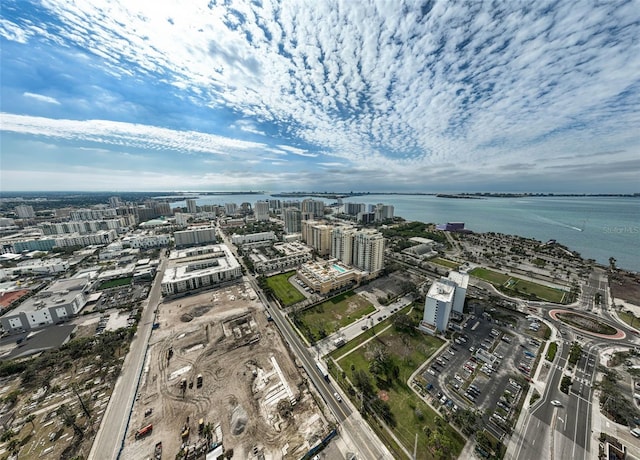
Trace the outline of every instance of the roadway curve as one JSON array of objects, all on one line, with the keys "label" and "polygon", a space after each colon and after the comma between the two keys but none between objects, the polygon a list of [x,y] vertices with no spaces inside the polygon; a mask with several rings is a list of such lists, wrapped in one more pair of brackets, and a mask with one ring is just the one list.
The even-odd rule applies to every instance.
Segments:
[{"label": "roadway curve", "polygon": [[[622,330],[611,324],[600,319],[592,318],[586,315],[578,313],[572,310],[555,309],[548,311],[549,316],[554,320],[562,322],[565,325],[581,332],[598,338],[612,340],[621,340],[626,338],[626,333]],[[557,317],[558,314],[562,314],[564,313],[570,313],[574,315],[581,316],[588,319],[592,319],[600,322],[616,329],[616,334],[610,335],[597,333],[588,331],[563,321]]]}]

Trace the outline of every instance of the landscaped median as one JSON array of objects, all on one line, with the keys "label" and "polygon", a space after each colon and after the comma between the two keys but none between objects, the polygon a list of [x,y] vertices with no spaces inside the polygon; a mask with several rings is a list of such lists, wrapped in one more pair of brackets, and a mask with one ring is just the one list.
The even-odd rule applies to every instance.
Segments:
[{"label": "landscaped median", "polygon": [[486,281],[492,284],[499,290],[505,294],[532,300],[536,299],[556,303],[565,303],[566,301],[568,292],[519,278],[480,267],[477,267],[468,273],[475,277]]},{"label": "landscaped median", "polygon": [[548,347],[546,355],[546,360],[552,362],[553,362],[554,359],[557,352],[557,348],[558,346],[556,342],[551,342]]}]

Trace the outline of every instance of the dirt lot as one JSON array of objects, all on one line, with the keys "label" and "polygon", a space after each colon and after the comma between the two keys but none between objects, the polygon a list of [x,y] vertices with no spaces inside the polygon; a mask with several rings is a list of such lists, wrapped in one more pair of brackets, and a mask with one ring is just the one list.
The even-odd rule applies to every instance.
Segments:
[{"label": "dirt lot", "polygon": [[[123,458],[142,459],[151,456],[156,442],[162,441],[164,458],[174,458],[184,444],[198,447],[205,444],[204,437],[199,435],[199,420],[203,418],[206,433],[210,429],[212,442],[222,442],[227,453],[233,448],[233,458],[299,458],[329,430],[323,415],[304,385],[302,376],[287,351],[273,323],[268,322],[262,305],[248,286],[240,284],[161,304],[158,313],[160,327],[153,331],[147,361],[128,430]],[[153,432],[143,439],[135,440],[135,431],[149,424],[153,424]],[[202,375],[202,387],[198,389],[198,375]]]},{"label": "dirt lot", "polygon": [[635,305],[640,305],[640,275],[636,275],[624,272],[620,272],[613,275],[611,275],[609,280],[612,296],[616,298],[624,300]]}]

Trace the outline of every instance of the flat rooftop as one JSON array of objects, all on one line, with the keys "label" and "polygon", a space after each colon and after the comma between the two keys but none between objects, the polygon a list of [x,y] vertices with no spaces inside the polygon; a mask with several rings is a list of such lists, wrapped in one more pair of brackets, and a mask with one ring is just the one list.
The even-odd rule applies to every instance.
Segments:
[{"label": "flat rooftop", "polygon": [[435,300],[443,302],[451,302],[455,291],[455,287],[436,280],[431,286],[428,292],[427,296]]},{"label": "flat rooftop", "polygon": [[10,311],[5,314],[14,316],[16,313],[33,311],[65,304],[69,303],[84,289],[87,284],[87,280],[83,278],[74,278],[72,279],[66,279],[55,281],[48,287],[27,300]]},{"label": "flat rooftop", "polygon": [[461,273],[456,271],[451,271],[448,276],[448,280],[449,279],[454,282],[461,288],[467,289],[469,280],[469,275],[465,273]]}]

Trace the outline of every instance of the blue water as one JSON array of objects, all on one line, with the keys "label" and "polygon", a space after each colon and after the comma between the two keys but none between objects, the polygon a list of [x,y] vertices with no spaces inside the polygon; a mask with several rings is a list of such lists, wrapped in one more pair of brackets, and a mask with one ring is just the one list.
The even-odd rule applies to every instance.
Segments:
[{"label": "blue water", "polygon": [[345,269],[337,265],[333,265],[333,268],[338,271],[338,272],[343,273],[346,271]]},{"label": "blue water", "polygon": [[[467,228],[477,232],[496,232],[532,238],[542,241],[553,239],[579,253],[586,259],[591,258],[606,266],[610,257],[615,257],[618,267],[633,271],[640,271],[640,198],[608,197],[537,197],[515,198],[491,198],[479,200],[438,198],[433,196],[395,195],[367,195],[345,199],[345,201],[369,204],[383,203],[394,205],[395,214],[408,220],[438,223],[460,221],[465,222]],[[208,196],[197,200],[197,204],[216,204],[249,202],[253,204],[259,200],[269,199],[270,195],[225,195],[221,196]],[[173,203],[174,206],[186,206],[185,201]]]}]

